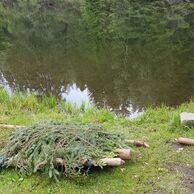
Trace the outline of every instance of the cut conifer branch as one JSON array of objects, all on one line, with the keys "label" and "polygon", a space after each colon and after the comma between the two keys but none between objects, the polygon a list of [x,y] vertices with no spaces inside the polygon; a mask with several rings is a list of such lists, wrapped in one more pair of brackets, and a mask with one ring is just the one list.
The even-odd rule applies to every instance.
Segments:
[{"label": "cut conifer branch", "polygon": [[[14,130],[7,143],[4,149],[3,155],[8,159],[6,162],[6,167],[14,167],[21,172],[29,174],[37,172],[39,170],[48,174],[50,178],[56,179],[60,175],[65,178],[69,178],[76,177],[87,167],[86,173],[91,165],[98,166],[119,166],[125,163],[123,159],[130,159],[130,146],[125,143],[125,136],[117,133],[110,133],[101,127],[92,124],[88,125],[84,125],[60,122],[56,121],[48,121],[46,122],[41,122],[30,126],[22,127],[16,130]],[[118,150],[116,149],[125,147],[123,148],[127,148]],[[117,156],[117,158],[113,157]]]}]

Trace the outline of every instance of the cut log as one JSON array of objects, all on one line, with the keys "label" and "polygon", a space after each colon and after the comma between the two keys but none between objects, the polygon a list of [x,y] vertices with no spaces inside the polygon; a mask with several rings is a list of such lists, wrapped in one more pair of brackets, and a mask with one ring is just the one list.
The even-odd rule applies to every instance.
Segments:
[{"label": "cut log", "polygon": [[181,144],[188,145],[194,145],[194,139],[186,138],[181,137],[177,139],[177,142]]},{"label": "cut log", "polygon": [[149,146],[146,142],[137,140],[126,140],[126,143],[137,146],[138,147],[145,147],[149,148]]},{"label": "cut log", "polygon": [[0,129],[12,129],[21,128],[25,126],[14,125],[4,124],[0,124]]},{"label": "cut log", "polygon": [[131,150],[129,149],[117,149],[116,152],[118,153],[118,157],[122,159],[123,160],[130,160],[131,158]]},{"label": "cut log", "polygon": [[120,158],[103,158],[105,159],[101,159],[101,162],[105,164],[107,166],[120,166],[124,164],[126,162]]}]

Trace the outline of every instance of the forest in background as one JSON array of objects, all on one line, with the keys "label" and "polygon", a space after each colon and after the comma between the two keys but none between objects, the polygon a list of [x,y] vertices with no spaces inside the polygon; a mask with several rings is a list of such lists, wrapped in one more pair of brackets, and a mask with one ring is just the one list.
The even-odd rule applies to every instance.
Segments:
[{"label": "forest in background", "polygon": [[194,3],[189,1],[185,2],[178,0],[161,0],[157,1],[131,0],[123,0],[119,1],[113,0],[72,0],[30,0],[26,1],[20,0],[2,0],[0,4],[0,28],[1,40],[1,47],[8,45],[11,41],[11,39],[20,36],[30,41],[34,44],[44,44],[55,42],[59,39],[63,38],[67,41],[71,39],[76,42],[76,37],[80,37],[85,40],[89,38],[96,41],[111,41],[133,45],[150,46],[154,47],[155,45],[166,46],[170,47],[176,50],[176,48],[183,51],[190,50],[194,33],[193,27],[194,25]]}]

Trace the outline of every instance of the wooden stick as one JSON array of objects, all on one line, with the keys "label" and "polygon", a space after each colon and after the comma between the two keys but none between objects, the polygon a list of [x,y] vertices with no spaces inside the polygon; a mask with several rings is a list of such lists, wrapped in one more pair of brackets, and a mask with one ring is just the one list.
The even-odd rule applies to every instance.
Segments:
[{"label": "wooden stick", "polygon": [[101,159],[101,163],[102,162],[107,166],[120,166],[124,164],[126,162],[120,158],[103,158],[105,159]]},{"label": "wooden stick", "polygon": [[0,124],[0,129],[14,129],[23,127],[25,126],[14,125],[4,124]]},{"label": "wooden stick", "polygon": [[181,137],[177,139],[177,142],[181,144],[188,145],[194,145],[194,139],[186,138]]},{"label": "wooden stick", "polygon": [[149,144],[145,143],[147,142],[136,140],[126,140],[126,143],[137,146],[138,147],[144,147],[149,148],[150,147]]},{"label": "wooden stick", "polygon": [[[126,162],[120,158],[104,158],[100,160],[104,165],[109,166],[120,166],[124,164]],[[61,158],[56,158],[55,161],[56,164],[60,166],[65,166],[65,161]],[[38,165],[36,168],[39,170],[43,168],[47,163],[47,161],[44,161],[39,164]],[[87,161],[87,159],[82,159],[80,162],[81,165],[85,165]],[[92,163],[95,163],[95,161],[92,161]]]}]

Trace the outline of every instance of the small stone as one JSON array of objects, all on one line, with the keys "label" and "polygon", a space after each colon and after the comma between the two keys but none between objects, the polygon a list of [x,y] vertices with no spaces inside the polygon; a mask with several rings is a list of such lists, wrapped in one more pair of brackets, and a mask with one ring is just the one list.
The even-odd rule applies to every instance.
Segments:
[{"label": "small stone", "polygon": [[184,126],[194,125],[194,113],[192,113],[184,112],[180,114],[181,125]]},{"label": "small stone", "polygon": [[184,148],[178,148],[177,152],[179,153],[180,152],[184,150]]}]

